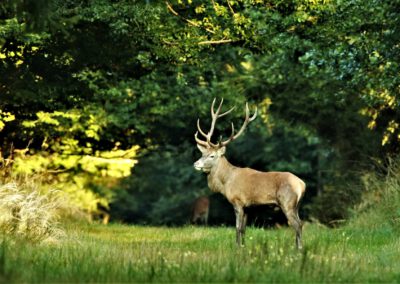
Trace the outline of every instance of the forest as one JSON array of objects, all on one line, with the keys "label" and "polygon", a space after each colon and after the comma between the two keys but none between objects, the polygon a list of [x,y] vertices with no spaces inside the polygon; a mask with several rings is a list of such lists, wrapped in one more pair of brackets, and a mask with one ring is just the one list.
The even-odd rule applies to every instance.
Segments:
[{"label": "forest", "polygon": [[[400,174],[400,0],[144,0],[1,0],[0,5],[0,283],[211,283],[356,283],[399,282]],[[195,134],[201,123],[203,144],[227,142],[225,157],[235,166],[263,171],[291,172],[306,183],[299,214],[303,222],[273,206],[257,206],[246,209],[249,217],[245,244],[239,240],[244,234],[245,213],[232,206],[223,195],[210,190],[207,175],[195,170],[194,164],[203,155],[196,146]],[[190,224],[193,200],[206,196],[210,200],[208,224]],[[210,113],[212,102],[224,99],[221,113],[234,109],[215,124]],[[257,115],[242,133],[240,129],[245,119],[247,104],[252,116],[257,108]],[[255,179],[235,179],[239,184],[255,188]],[[303,246],[297,242],[300,227],[303,233]],[[243,220],[236,223],[236,245],[235,240],[235,214]],[[240,138],[231,134],[232,128],[241,133]]]},{"label": "forest", "polygon": [[[209,191],[206,176],[193,170],[193,164],[200,156],[194,138],[198,117],[205,126],[210,122],[210,105],[214,98],[225,98],[225,108],[235,106],[235,110],[216,126],[216,137],[229,137],[231,121],[238,127],[242,124],[245,102],[260,112],[240,139],[229,145],[227,155],[232,164],[264,171],[291,171],[306,181],[307,191],[301,207],[301,218],[335,227],[346,221],[354,209],[365,201],[369,177],[373,174],[385,175],[400,149],[400,40],[400,2],[368,0],[213,0],[209,1],[187,0],[148,1],[130,0],[5,0],[0,3],[0,158],[2,184],[14,180],[34,180],[45,190],[59,190],[74,210],[95,220],[106,214],[115,222],[155,225],[187,225],[190,204],[197,196],[208,195],[212,200],[210,223],[216,225],[234,223],[233,210],[222,197]],[[265,217],[259,224],[272,225],[279,221],[279,214],[268,208],[256,212]]]},{"label": "forest", "polygon": [[[225,105],[236,106],[234,113],[217,126],[217,136],[229,137],[231,120],[238,128],[243,118],[245,101],[259,108],[259,115],[240,139],[230,145],[227,154],[233,164],[260,170],[291,171],[307,182],[307,191],[302,207],[302,215],[307,219],[333,225],[346,219],[350,210],[361,201],[364,180],[370,171],[385,171],[388,159],[398,153],[400,140],[399,81],[400,59],[399,40],[400,32],[399,1],[324,1],[312,0],[274,1],[249,0],[209,1],[147,1],[17,0],[0,3],[0,155],[3,179],[20,176],[36,177],[45,185],[66,192],[71,204],[87,214],[95,216],[106,210],[113,220],[143,224],[183,224],[187,222],[190,203],[198,195],[210,195],[205,176],[194,171],[192,164],[200,155],[195,146],[194,136],[198,117],[206,124],[210,121],[209,109],[213,98],[225,98]],[[221,198],[214,196],[215,210],[212,214],[216,224],[232,222],[230,210]]]}]

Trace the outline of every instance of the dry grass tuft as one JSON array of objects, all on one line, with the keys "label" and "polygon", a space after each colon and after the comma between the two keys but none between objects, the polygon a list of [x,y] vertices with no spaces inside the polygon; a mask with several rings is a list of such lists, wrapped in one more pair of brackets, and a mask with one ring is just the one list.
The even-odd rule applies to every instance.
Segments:
[{"label": "dry grass tuft", "polygon": [[59,217],[58,211],[62,204],[62,200],[58,191],[52,190],[45,193],[41,193],[38,187],[35,183],[26,183],[20,184],[15,182],[11,182],[0,186],[0,228],[3,233],[17,237],[34,241],[40,241],[57,236],[62,232],[57,226]]}]

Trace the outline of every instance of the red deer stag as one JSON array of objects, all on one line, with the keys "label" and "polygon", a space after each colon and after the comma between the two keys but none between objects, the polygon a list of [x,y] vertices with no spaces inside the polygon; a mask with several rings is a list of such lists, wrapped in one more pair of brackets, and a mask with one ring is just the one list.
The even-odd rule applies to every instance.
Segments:
[{"label": "red deer stag", "polygon": [[[195,169],[207,173],[208,185],[213,192],[221,192],[233,206],[236,217],[236,241],[239,246],[244,244],[244,237],[247,218],[244,208],[252,205],[271,204],[275,204],[279,206],[287,217],[289,225],[292,226],[296,233],[296,245],[298,249],[302,249],[302,222],[298,216],[299,203],[305,192],[305,183],[299,178],[293,174],[288,172],[262,172],[249,168],[240,168],[232,165],[224,156],[227,144],[236,139],[243,133],[248,124],[256,118],[257,113],[257,109],[252,117],[250,117],[248,104],[246,102],[245,111],[245,120],[240,130],[236,133],[232,122],[232,134],[227,140],[214,144],[211,140],[217,119],[222,117],[231,112],[233,108],[221,114],[220,113],[223,101],[222,99],[215,113],[214,108],[216,99],[214,99],[211,106],[211,117],[212,119],[210,129],[207,133],[201,129],[199,118],[197,124],[198,130],[195,135],[197,146],[202,153],[202,157],[194,163]],[[202,140],[197,137],[199,132],[206,140]]]},{"label": "red deer stag", "polygon": [[196,198],[192,205],[191,219],[191,223],[194,224],[203,223],[201,224],[207,225],[208,223],[209,206],[210,202],[209,203],[209,198],[205,196],[201,196],[201,197]]}]

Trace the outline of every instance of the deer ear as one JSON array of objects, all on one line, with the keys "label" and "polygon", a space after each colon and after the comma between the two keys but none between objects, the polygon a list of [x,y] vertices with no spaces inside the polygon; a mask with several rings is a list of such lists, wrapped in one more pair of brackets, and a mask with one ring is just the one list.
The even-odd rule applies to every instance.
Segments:
[{"label": "deer ear", "polygon": [[207,150],[207,148],[199,144],[197,144],[198,149],[203,153],[205,153]]},{"label": "deer ear", "polygon": [[223,156],[225,154],[226,148],[227,147],[223,146],[219,149],[218,148],[218,152],[219,156]]}]

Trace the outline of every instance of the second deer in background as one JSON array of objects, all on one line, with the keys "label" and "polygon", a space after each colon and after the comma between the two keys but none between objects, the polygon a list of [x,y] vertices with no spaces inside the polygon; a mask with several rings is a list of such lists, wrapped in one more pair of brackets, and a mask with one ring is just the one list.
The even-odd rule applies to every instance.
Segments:
[{"label": "second deer in background", "polygon": [[195,200],[192,205],[191,212],[191,220],[190,220],[192,224],[201,224],[199,223],[206,225],[208,224],[209,208],[210,204],[209,198],[206,196],[202,196],[195,199]]}]

